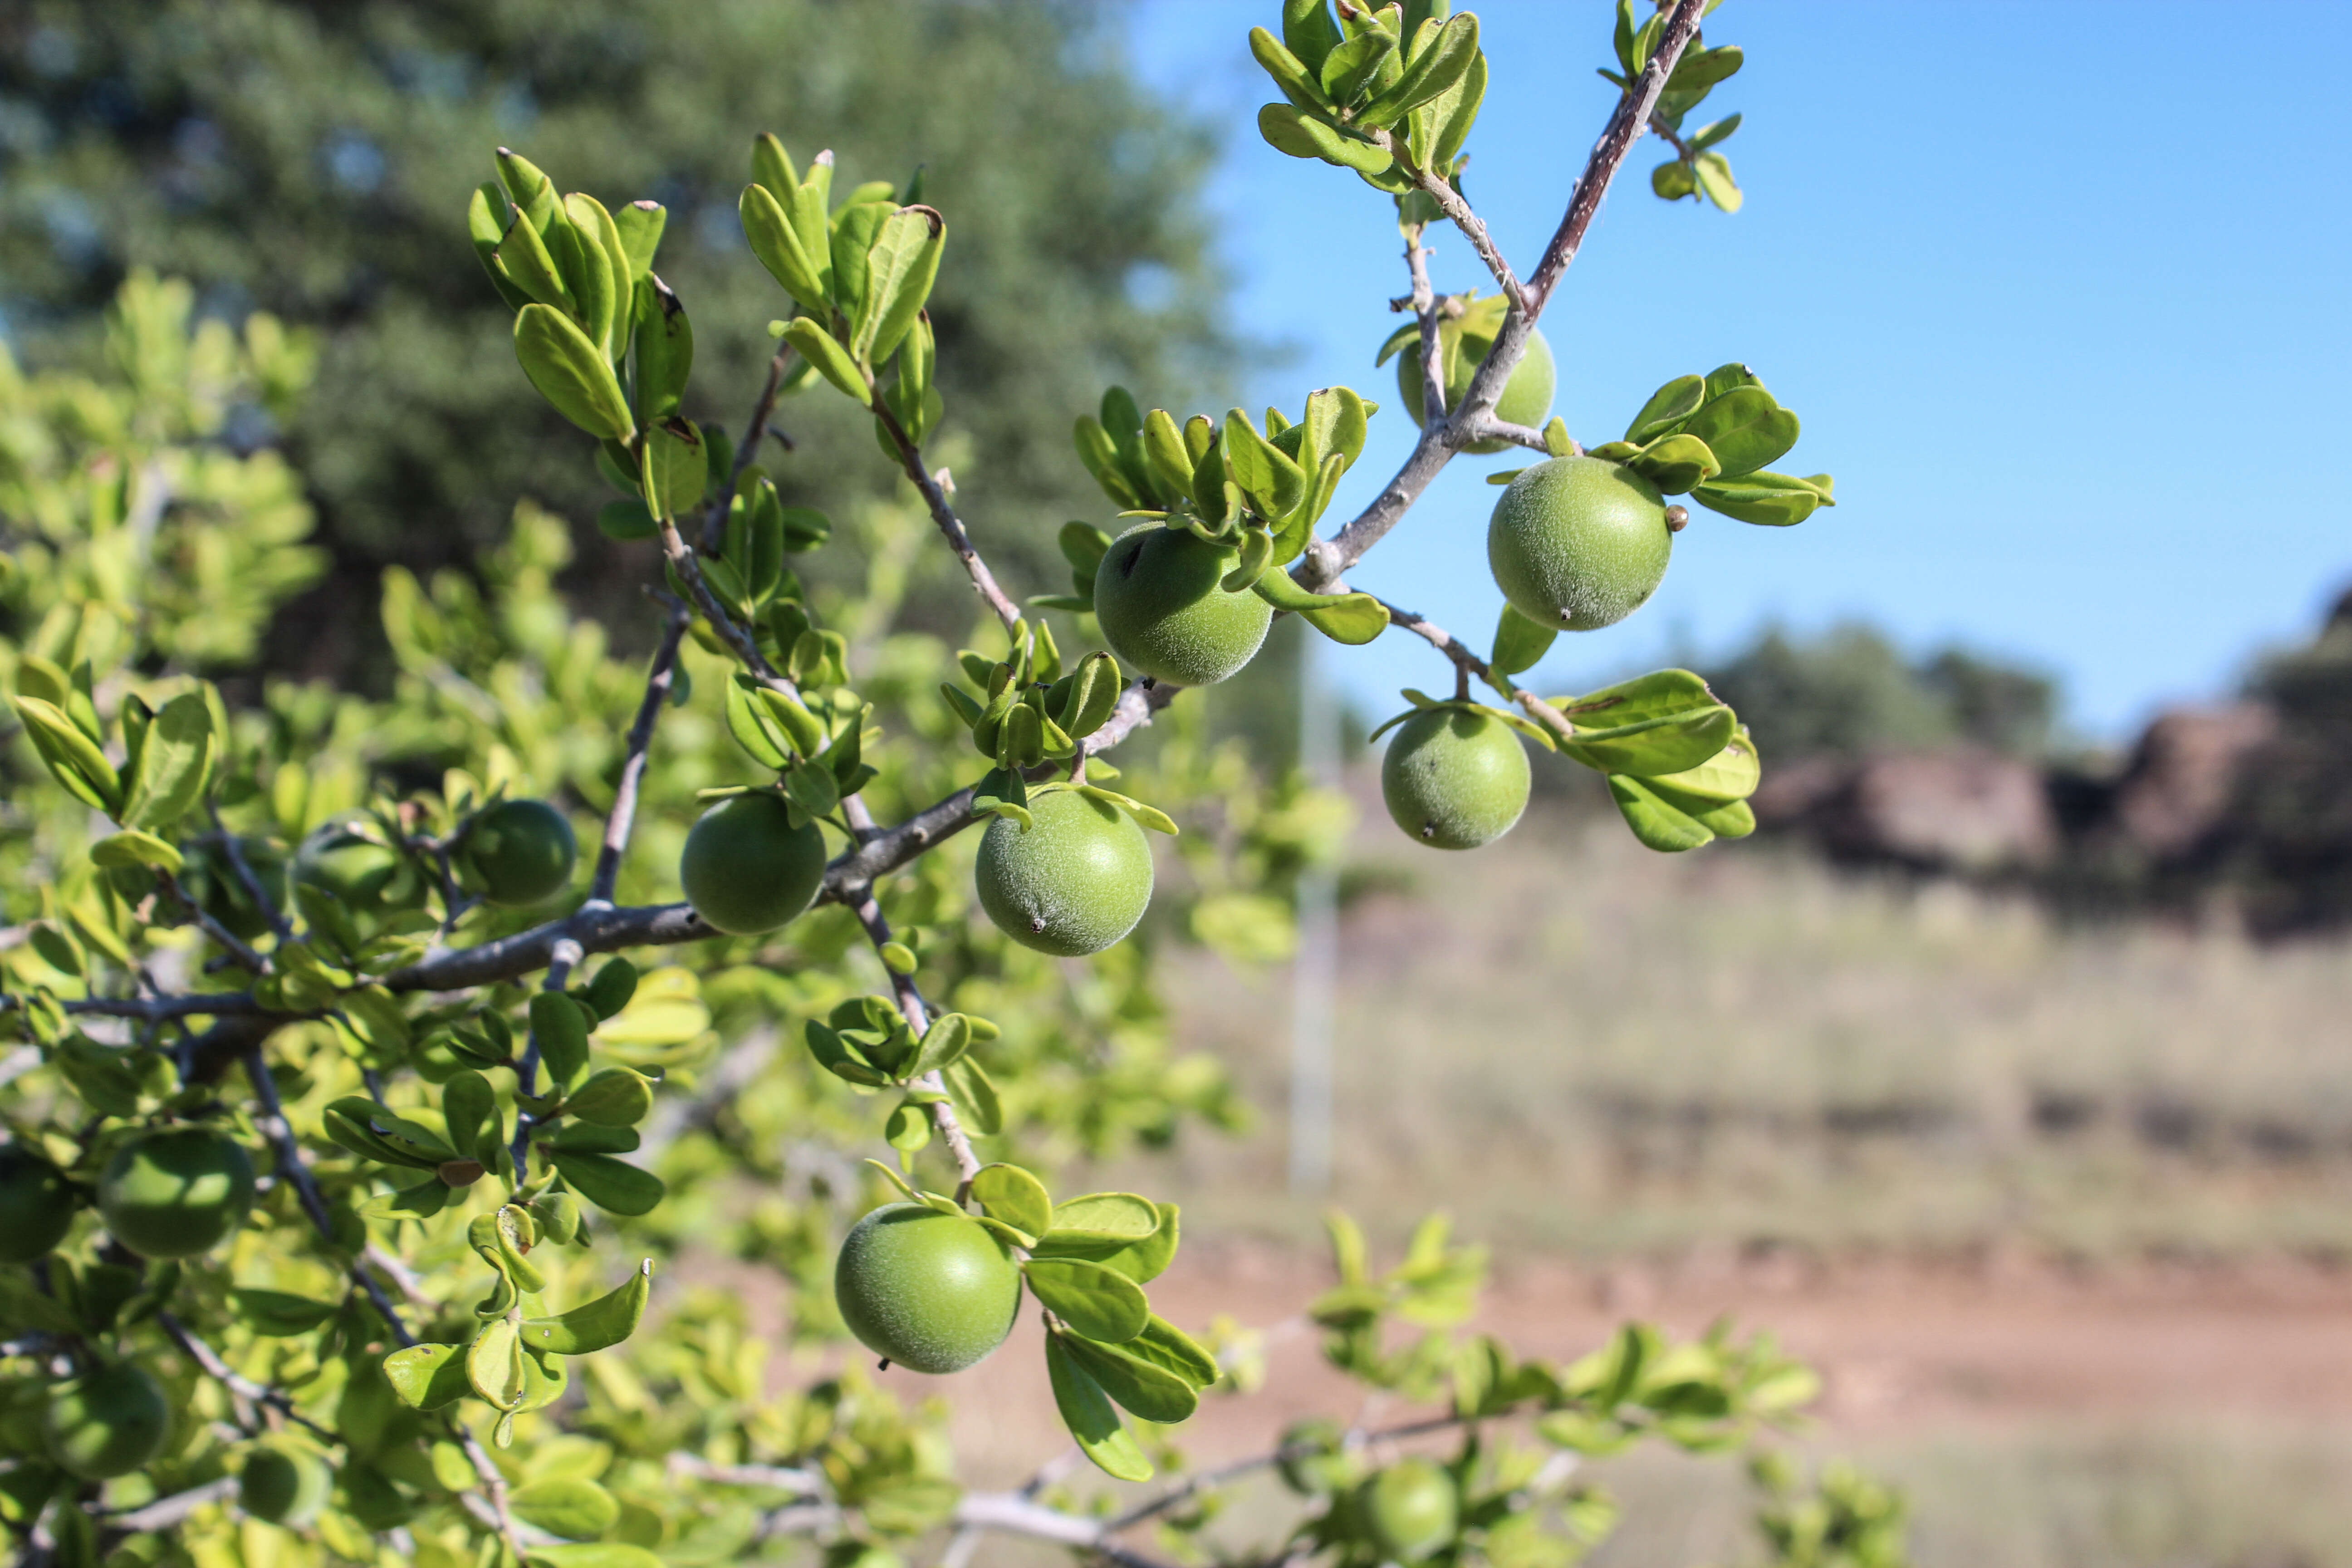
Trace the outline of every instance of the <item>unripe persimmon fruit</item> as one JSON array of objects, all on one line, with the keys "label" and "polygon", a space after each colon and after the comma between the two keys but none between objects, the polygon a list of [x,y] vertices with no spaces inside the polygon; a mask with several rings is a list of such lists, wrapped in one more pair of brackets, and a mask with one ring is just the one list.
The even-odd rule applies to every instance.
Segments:
[{"label": "unripe persimmon fruit", "polygon": [[835,1298],[845,1321],[859,1341],[891,1363],[930,1373],[958,1373],[983,1359],[1006,1339],[1017,1312],[1022,1289],[1019,1268],[996,1237],[974,1219],[908,1201],[882,1206],[862,1218],[845,1241],[835,1267]]},{"label": "unripe persimmon fruit", "polygon": [[793,826],[784,799],[772,792],[760,791],[730,797],[709,809],[689,832],[680,859],[679,877],[688,900],[707,924],[733,934],[754,934],[779,929],[810,907],[822,882],[826,862],[824,837],[814,821]]},{"label": "unripe persimmon fruit", "polygon": [[1081,956],[1107,949],[1130,932],[1148,907],[1153,889],[1153,858],[1143,831],[1127,812],[1074,789],[1034,795],[1029,800],[1030,827],[999,815],[982,837],[975,868],[975,887],[983,910],[996,926],[1024,947],[1057,956]]},{"label": "unripe persimmon fruit", "polygon": [[1673,539],[1662,495],[1649,481],[1624,465],[1583,456],[1552,458],[1521,472],[1506,487],[1492,513],[1486,543],[1494,579],[1511,605],[1539,626],[1572,630],[1596,629],[1622,620],[1647,601],[1661,583],[1670,559]]},{"label": "unripe persimmon fruit", "polygon": [[1152,522],[1137,526],[1115,540],[1097,565],[1094,586],[1094,607],[1105,641],[1122,665],[1157,680],[1190,687],[1214,685],[1238,671],[1258,652],[1271,623],[1272,607],[1251,589],[1227,593],[1220,580],[1236,564],[1237,553],[1206,543],[1189,531]]}]

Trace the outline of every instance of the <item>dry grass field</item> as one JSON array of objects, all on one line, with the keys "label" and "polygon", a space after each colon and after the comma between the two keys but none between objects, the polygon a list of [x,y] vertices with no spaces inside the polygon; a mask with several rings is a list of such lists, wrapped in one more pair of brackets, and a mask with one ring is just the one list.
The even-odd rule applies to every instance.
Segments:
[{"label": "dry grass field", "polygon": [[[1503,1255],[1488,1320],[1546,1354],[1580,1351],[1625,1314],[1696,1329],[1719,1310],[1772,1330],[1826,1370],[1828,1394],[1807,1448],[1850,1456],[1910,1489],[1920,1564],[2092,1568],[2316,1568],[2352,1561],[2352,946],[2260,947],[2226,930],[2063,926],[2021,898],[1836,872],[1767,845],[1726,846],[1667,859],[1635,847],[1614,822],[1556,814],[1480,855],[1422,854],[1391,834],[1376,805],[1358,844],[1363,882],[1344,921],[1336,1189],[1378,1235],[1439,1207]],[[1262,1113],[1245,1138],[1192,1142],[1134,1179],[1187,1193],[1187,1263],[1198,1308],[1278,1324],[1318,1287],[1316,1198],[1283,1196],[1288,974],[1240,975],[1205,957],[1179,973],[1182,1035],[1229,1062]],[[1629,1522],[1595,1561],[1619,1568],[1756,1562],[1736,1468],[1657,1458],[1612,1463]],[[1332,1387],[1307,1335],[1275,1336],[1266,1408],[1205,1411],[1193,1439],[1202,1458],[1244,1451]],[[1013,1469],[1034,1457],[1015,1426],[966,1434],[967,1450]],[[1018,1420],[1010,1387],[992,1420]]]}]

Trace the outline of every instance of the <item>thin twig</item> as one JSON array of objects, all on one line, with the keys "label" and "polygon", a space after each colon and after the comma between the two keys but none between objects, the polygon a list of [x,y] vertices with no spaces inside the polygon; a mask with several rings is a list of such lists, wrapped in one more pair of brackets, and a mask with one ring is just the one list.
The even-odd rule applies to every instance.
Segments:
[{"label": "thin twig", "polygon": [[281,943],[294,940],[291,923],[271,897],[245,856],[238,837],[224,825],[216,803],[207,801],[207,810],[219,841],[234,874],[246,892],[262,913]]},{"label": "thin twig", "polygon": [[272,973],[269,961],[236,935],[198,903],[172,872],[158,868],[155,873],[158,886],[187,910],[200,928],[240,966],[256,974],[265,975]]},{"label": "thin twig", "polygon": [[620,866],[633,826],[642,778],[647,766],[651,739],[660,711],[674,688],[680,643],[692,620],[688,605],[664,595],[670,606],[665,634],[650,667],[646,689],[627,739],[624,763],[605,826],[589,896],[589,903],[611,906]]},{"label": "thin twig", "polygon": [[[1523,286],[1524,310],[1515,303],[1450,421],[1429,423],[1402,468],[1369,506],[1331,538],[1313,542],[1292,573],[1302,586],[1320,590],[1336,583],[1394,527],[1452,457],[1457,444],[1483,437],[1496,399],[1524,354],[1529,335],[1589,228],[1605,193],[1646,121],[1685,47],[1696,31],[1706,0],[1677,0],[1654,56],[1621,99],[1576,184],[1564,216],[1532,278]],[[1483,228],[1462,230],[1477,246]],[[1446,198],[1440,203],[1461,226]]]},{"label": "thin twig", "polygon": [[301,1415],[287,1394],[238,1374],[173,1313],[165,1310],[156,1315],[159,1327],[205,1372],[247,1402],[268,1406],[330,1443],[340,1445],[345,1441],[338,1433]]},{"label": "thin twig", "polygon": [[872,406],[875,416],[897,448],[903,470],[923,497],[930,515],[969,575],[975,590],[1008,630],[1023,618],[1021,609],[1007,596],[971,542],[967,527],[952,509],[936,478],[927,469],[919,447],[912,440],[885,402],[877,395]]},{"label": "thin twig", "polygon": [[[714,553],[720,548],[730,507],[739,489],[742,474],[755,459],[760,441],[770,430],[769,425],[786,370],[796,351],[785,342],[772,357],[762,391],[747,423],[744,437],[737,446],[727,482],[711,497],[704,517],[702,550]],[[783,443],[789,451],[791,444],[787,438]]]},{"label": "thin twig", "polygon": [[733,616],[710,588],[701,572],[695,552],[686,544],[673,519],[662,518],[657,521],[667,557],[712,627],[760,682],[798,699],[798,687],[773,667],[758,647],[755,639]]},{"label": "thin twig", "polygon": [[[915,1080],[916,1086],[942,1096],[928,1107],[933,1126],[950,1150],[959,1173],[958,1199],[963,1200],[982,1165],[951,1101],[945,1098],[948,1092],[941,1073],[934,1070]],[[930,1013],[910,973],[903,973],[884,959],[898,1009],[919,1041],[930,1028]],[[894,938],[870,883],[841,900],[852,910],[879,958]],[[861,797],[853,796],[843,804],[847,820],[861,838],[877,830]]]}]

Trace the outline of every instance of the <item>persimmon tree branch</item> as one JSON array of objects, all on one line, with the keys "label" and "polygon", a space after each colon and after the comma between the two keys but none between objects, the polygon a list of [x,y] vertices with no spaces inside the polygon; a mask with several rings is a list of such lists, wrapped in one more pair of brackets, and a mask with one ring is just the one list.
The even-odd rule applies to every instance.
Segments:
[{"label": "persimmon tree branch", "polygon": [[[1451,417],[1431,417],[1404,464],[1371,503],[1331,538],[1314,541],[1292,573],[1302,586],[1321,590],[1337,582],[1396,525],[1461,446],[1493,433],[1481,427],[1525,353],[1528,338],[1580,247],[1610,185],[1658,102],[1667,79],[1700,25],[1706,0],[1677,0],[1649,63],[1622,93],[1574,187],[1565,212],[1533,275],[1522,286],[1525,309],[1517,300],[1507,313],[1488,354]],[[1477,222],[1457,192],[1438,201],[1461,227],[1449,202]],[[1462,230],[1476,248],[1485,231],[1482,224]],[[1496,274],[1499,282],[1510,273],[1505,263]]]},{"label": "persimmon tree branch", "polygon": [[1486,662],[1455,637],[1422,616],[1377,599],[1393,624],[1423,638],[1454,663],[1464,683],[1473,676],[1498,690],[1507,690],[1529,718],[1565,741],[1574,739],[1574,726],[1563,712],[1504,677],[1496,675]]},{"label": "persimmon tree branch", "polygon": [[897,448],[901,467],[923,498],[931,517],[970,577],[975,590],[1008,630],[1023,618],[1021,610],[1000,587],[992,573],[970,539],[969,530],[949,503],[944,489],[925,466],[922,453],[878,394],[873,400],[873,412]]},{"label": "persimmon tree branch", "polygon": [[675,689],[678,651],[692,616],[683,604],[670,598],[665,634],[652,662],[644,696],[626,739],[624,763],[608,816],[592,879],[589,904],[611,905],[620,867],[633,826],[642,780],[648,763],[651,737],[661,709]]},{"label": "persimmon tree branch", "polygon": [[[931,1024],[931,1014],[910,973],[903,973],[889,962],[885,950],[894,942],[893,935],[870,881],[845,890],[840,900],[849,907],[886,969],[896,1005],[918,1041],[928,1032]],[[934,1128],[949,1149],[959,1172],[958,1200],[964,1199],[982,1166],[951,1102],[943,1097],[948,1092],[940,1072],[935,1070],[916,1080],[918,1087],[942,1097],[927,1107]],[[861,797],[853,796],[844,804],[845,817],[860,838],[879,832]]]},{"label": "persimmon tree branch", "polygon": [[789,452],[793,444],[770,424],[783,378],[796,352],[789,342],[781,342],[771,362],[762,391],[755,403],[743,437],[735,448],[728,479],[710,499],[704,515],[701,549],[709,552],[719,549],[730,505],[740,487],[742,474],[755,460],[761,439],[773,433]]}]

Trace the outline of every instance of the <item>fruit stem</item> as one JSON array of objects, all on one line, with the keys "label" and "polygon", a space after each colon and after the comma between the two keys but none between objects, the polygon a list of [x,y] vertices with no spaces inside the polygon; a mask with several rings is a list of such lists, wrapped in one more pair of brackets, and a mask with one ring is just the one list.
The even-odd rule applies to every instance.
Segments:
[{"label": "fruit stem", "polygon": [[1075,785],[1083,785],[1087,781],[1087,754],[1082,745],[1073,756],[1067,776],[1068,782]]}]

